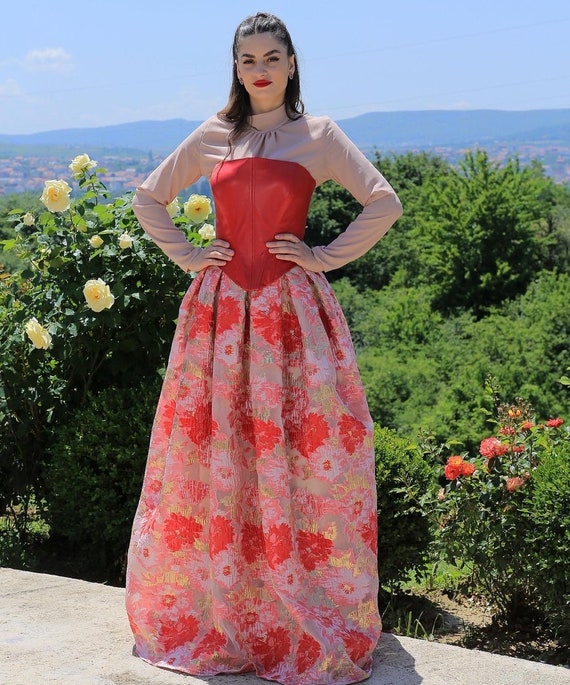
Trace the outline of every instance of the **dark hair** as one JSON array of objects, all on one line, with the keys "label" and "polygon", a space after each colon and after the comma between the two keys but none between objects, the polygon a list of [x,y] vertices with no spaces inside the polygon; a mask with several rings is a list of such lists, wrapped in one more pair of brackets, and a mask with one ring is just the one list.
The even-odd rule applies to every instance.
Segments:
[{"label": "dark hair", "polygon": [[260,12],[248,17],[241,22],[235,32],[232,50],[233,65],[232,70],[232,82],[228,102],[225,108],[218,114],[234,124],[230,137],[230,141],[237,138],[247,127],[248,117],[252,114],[249,96],[244,86],[239,82],[237,72],[237,63],[239,46],[242,39],[260,33],[270,33],[286,47],[288,57],[295,56],[295,68],[292,79],[288,80],[285,93],[285,105],[287,116],[291,119],[296,119],[304,113],[304,106],[301,98],[299,68],[293,43],[290,34],[283,21],[271,14]]}]

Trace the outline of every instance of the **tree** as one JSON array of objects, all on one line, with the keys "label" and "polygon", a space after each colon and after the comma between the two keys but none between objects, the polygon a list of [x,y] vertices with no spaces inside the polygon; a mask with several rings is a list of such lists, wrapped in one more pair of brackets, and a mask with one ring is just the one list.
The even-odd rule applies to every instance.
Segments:
[{"label": "tree", "polygon": [[491,161],[485,151],[468,152],[458,170],[451,173],[430,178],[423,188],[421,203],[410,238],[416,254],[421,254],[421,259],[410,259],[413,270],[407,269],[407,283],[430,285],[434,290],[434,306],[445,311],[466,307],[480,317],[493,306],[522,294],[544,264],[550,246],[556,240],[550,229],[555,201],[554,182],[546,177],[538,164],[522,169],[517,159],[511,159],[503,166]]}]

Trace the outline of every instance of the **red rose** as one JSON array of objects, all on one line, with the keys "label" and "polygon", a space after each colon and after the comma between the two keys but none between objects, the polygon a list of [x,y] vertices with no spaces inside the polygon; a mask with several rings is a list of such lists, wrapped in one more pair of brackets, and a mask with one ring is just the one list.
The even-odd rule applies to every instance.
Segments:
[{"label": "red rose", "polygon": [[525,482],[523,478],[517,476],[507,479],[506,484],[506,489],[511,493],[519,489],[524,486]]},{"label": "red rose", "polygon": [[462,457],[458,455],[454,455],[449,457],[444,470],[444,475],[447,480],[454,480],[458,478],[461,474],[462,465],[464,461]]},{"label": "red rose", "polygon": [[510,435],[514,435],[516,431],[513,427],[509,426],[504,426],[499,429],[499,433],[503,435],[509,436]]},{"label": "red rose", "polygon": [[490,437],[482,440],[480,446],[480,454],[488,459],[500,456],[504,454],[508,451],[508,446],[503,444],[498,438],[494,437]]},{"label": "red rose", "polygon": [[460,475],[465,476],[470,476],[474,473],[475,469],[475,465],[470,462],[464,461],[463,462],[461,466],[461,470]]}]

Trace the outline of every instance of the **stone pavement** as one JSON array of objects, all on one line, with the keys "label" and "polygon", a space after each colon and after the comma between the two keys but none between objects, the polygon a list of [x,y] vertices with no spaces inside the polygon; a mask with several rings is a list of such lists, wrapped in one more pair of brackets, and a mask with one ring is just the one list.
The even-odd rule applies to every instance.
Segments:
[{"label": "stone pavement", "polygon": [[[132,640],[124,609],[124,589],[56,576],[4,569],[0,569],[0,685],[205,685],[261,685],[266,682],[250,674],[197,678],[167,671],[151,666],[132,656]],[[570,685],[570,670],[431,642],[383,634],[376,655],[373,675],[366,683],[374,685]]]}]

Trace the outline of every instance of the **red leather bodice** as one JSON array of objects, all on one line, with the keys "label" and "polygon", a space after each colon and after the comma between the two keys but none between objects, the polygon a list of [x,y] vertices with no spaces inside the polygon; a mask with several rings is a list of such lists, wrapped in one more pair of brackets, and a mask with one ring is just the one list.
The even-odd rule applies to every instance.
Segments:
[{"label": "red leather bodice", "polygon": [[234,252],[232,260],[222,267],[226,275],[243,289],[250,290],[260,288],[276,280],[295,266],[295,262],[281,261],[269,252],[265,244],[279,233],[293,233],[303,240],[309,204],[315,185],[314,179],[304,167],[294,162],[254,157],[220,162],[215,168],[210,179],[215,204],[216,224],[216,236],[229,242]]}]

